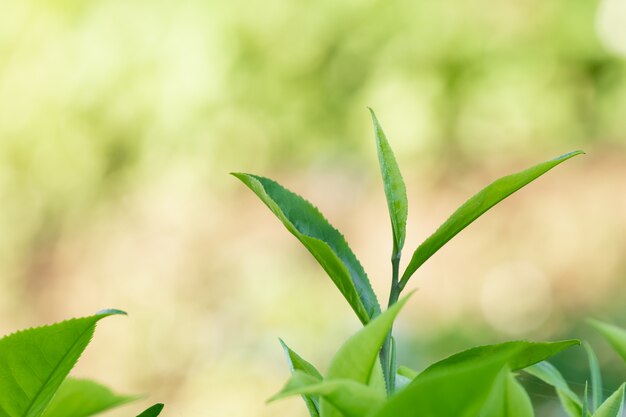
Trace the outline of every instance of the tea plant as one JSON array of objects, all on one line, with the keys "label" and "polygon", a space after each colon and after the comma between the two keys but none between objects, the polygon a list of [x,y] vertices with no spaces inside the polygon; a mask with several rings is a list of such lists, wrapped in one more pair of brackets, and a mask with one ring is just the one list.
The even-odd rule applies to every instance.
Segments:
[{"label": "tea plant", "polygon": [[[0,341],[0,417],[89,417],[107,410],[129,403],[140,398],[136,396],[117,395],[107,388],[93,381],[68,377],[70,372],[93,337],[97,323],[104,318],[125,313],[118,310],[104,310],[92,316],[73,319],[51,325],[23,330],[4,337]],[[142,413],[139,417],[157,417],[163,408],[163,404],[157,404]]]},{"label": "tea plant", "polygon": [[[525,417],[534,416],[533,406],[525,389],[516,379],[516,372],[524,369],[556,387],[561,399],[573,404],[571,417],[587,417],[589,410],[596,410],[593,417],[617,417],[623,398],[623,386],[604,402],[596,394],[592,408],[588,408],[586,401],[576,401],[546,359],[566,348],[580,344],[577,340],[539,343],[516,341],[474,348],[459,353],[432,365],[420,373],[396,364],[396,347],[392,330],[395,319],[410,296],[400,297],[410,278],[424,263],[457,234],[496,204],[563,162],[584,152],[574,151],[514,174],[496,180],[464,203],[429,237],[414,252],[404,272],[400,274],[400,261],[405,240],[408,205],[406,190],[396,159],[374,112],[370,110],[373,122],[378,156],[392,229],[391,274],[387,310],[383,312],[365,271],[340,232],[329,223],[315,206],[271,179],[246,173],[232,173],[252,190],[283,224],[309,251],[329,276],[364,326],[342,346],[331,361],[327,371],[324,375],[281,340],[292,375],[283,389],[269,400],[301,395],[311,417]],[[592,389],[596,389],[599,372],[596,365]]]}]

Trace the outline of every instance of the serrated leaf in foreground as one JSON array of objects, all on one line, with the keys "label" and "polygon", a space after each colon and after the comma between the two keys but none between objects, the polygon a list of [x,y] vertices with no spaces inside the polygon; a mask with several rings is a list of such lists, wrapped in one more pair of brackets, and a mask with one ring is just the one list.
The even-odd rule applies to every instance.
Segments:
[{"label": "serrated leaf in foreground", "polygon": [[335,284],[363,324],[367,323],[380,313],[380,306],[366,274],[362,266],[348,245],[343,235],[328,222],[316,207],[298,195],[288,190],[273,180],[255,175],[242,173],[231,173],[239,179],[257,195],[295,237],[304,245],[320,264]]},{"label": "serrated leaf in foreground", "polygon": [[401,289],[405,286],[409,279],[417,270],[426,261],[443,246],[466,227],[491,208],[504,199],[530,183],[561,163],[573,157],[585,153],[581,151],[573,151],[520,172],[500,178],[489,185],[468,200],[461,206],[430,236],[416,249],[400,281]]},{"label": "serrated leaf in foreground", "polygon": [[135,396],[125,396],[116,394],[106,387],[98,383],[89,380],[72,378],[70,377],[65,380],[43,414],[43,417],[88,417],[134,401],[139,398]]},{"label": "serrated leaf in foreground", "polygon": [[20,331],[0,339],[0,417],[40,417],[92,338],[97,322],[107,316],[124,313],[116,310],[108,310],[92,316],[70,320],[51,325]]}]

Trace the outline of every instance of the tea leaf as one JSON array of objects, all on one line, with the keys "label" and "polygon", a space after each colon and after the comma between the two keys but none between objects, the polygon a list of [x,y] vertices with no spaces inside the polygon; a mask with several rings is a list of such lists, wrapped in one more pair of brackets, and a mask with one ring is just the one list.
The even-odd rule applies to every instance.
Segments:
[{"label": "tea leaf", "polygon": [[394,256],[398,255],[401,251],[403,247],[406,235],[406,227],[408,207],[406,188],[399,168],[392,150],[373,110],[369,108],[371,115],[374,127],[379,163],[384,185],[393,234],[393,252]]},{"label": "tea leaf", "polygon": [[589,324],[597,330],[609,343],[617,353],[621,356],[624,361],[626,361],[626,330],[616,326],[596,320],[588,320]]},{"label": "tea leaf", "polygon": [[371,417],[413,417],[417,416],[476,417],[483,406],[489,394],[498,375],[508,361],[510,352],[501,352],[498,354],[476,360],[472,358],[452,363],[448,366],[435,368],[430,372],[420,374],[407,386],[389,399],[378,412],[373,413]]},{"label": "tea leaf", "polygon": [[591,377],[592,399],[592,406],[594,411],[597,410],[600,405],[603,401],[603,389],[602,378],[599,363],[594,351],[588,343],[584,341],[583,346],[586,351],[588,358],[590,370]]},{"label": "tea leaf", "polygon": [[589,413],[588,406],[588,383],[589,382],[585,381],[584,393],[583,394],[582,408],[581,415],[586,417]]},{"label": "tea leaf", "polygon": [[363,384],[350,380],[342,379],[321,381],[301,371],[295,371],[291,378],[282,390],[267,401],[272,401],[295,395],[318,395],[333,406],[343,417],[362,417],[367,415],[371,410],[379,408],[385,399],[385,394],[377,391]]},{"label": "tea leaf", "polygon": [[136,417],[155,417],[159,416],[162,411],[164,407],[164,404],[158,403],[157,403],[146,410]]},{"label": "tea leaf", "polygon": [[567,348],[581,344],[576,340],[566,340],[555,342],[543,342],[511,341],[498,344],[475,347],[453,355],[430,366],[423,371],[422,374],[428,373],[442,368],[446,368],[455,363],[461,363],[471,360],[479,361],[493,356],[508,352],[513,352],[508,355],[508,365],[511,371],[520,370],[544,360]]},{"label": "tea leaf", "polygon": [[[374,366],[377,362],[378,354],[387,334],[391,328],[396,317],[410,296],[408,295],[392,306],[386,311],[365,326],[348,340],[339,350],[331,361],[325,380],[346,379],[363,384],[369,384]],[[339,416],[326,401],[322,401],[320,405],[321,415],[325,417]]]},{"label": "tea leaf", "polygon": [[548,362],[542,362],[524,369],[524,371],[536,377],[555,388],[560,401],[564,409],[570,417],[582,417],[582,403],[578,396],[572,391],[565,380],[557,369]]},{"label": "tea leaf", "polygon": [[107,310],[93,316],[65,321],[57,324],[20,331],[0,339],[0,417],[38,417],[42,414],[92,338],[97,322],[105,317],[116,314],[126,314],[117,310]]},{"label": "tea leaf", "polygon": [[[305,360],[287,346],[281,338],[279,340],[284,350],[289,366],[291,372],[300,371],[305,373],[321,381],[322,380],[322,376],[314,366]],[[302,395],[303,399],[311,417],[319,417],[319,401],[317,395]]]},{"label": "tea leaf", "polygon": [[43,414],[43,417],[88,417],[93,415],[136,400],[139,397],[129,396],[123,396],[115,394],[109,389],[95,382],[88,380],[71,378],[67,378],[60,387],[58,391]]},{"label": "tea leaf", "polygon": [[316,207],[301,197],[268,178],[242,173],[232,173],[255,193],[281,221],[294,236],[299,239],[320,264],[349,303],[363,324],[367,323],[374,317],[380,314],[380,307],[369,280],[363,268],[349,247],[345,239],[323,216]]},{"label": "tea leaf", "polygon": [[405,286],[408,280],[422,264],[462,230],[491,208],[504,199],[561,163],[584,152],[580,151],[575,151],[563,155],[520,172],[500,178],[469,199],[460,207],[429,237],[415,251],[401,279],[401,289]]},{"label": "tea leaf", "polygon": [[534,412],[532,404],[526,391],[511,372],[505,369],[502,373],[494,387],[481,414],[481,417],[534,417]]},{"label": "tea leaf", "polygon": [[624,383],[598,408],[599,409],[594,412],[593,417],[620,417],[622,416],[624,397]]}]

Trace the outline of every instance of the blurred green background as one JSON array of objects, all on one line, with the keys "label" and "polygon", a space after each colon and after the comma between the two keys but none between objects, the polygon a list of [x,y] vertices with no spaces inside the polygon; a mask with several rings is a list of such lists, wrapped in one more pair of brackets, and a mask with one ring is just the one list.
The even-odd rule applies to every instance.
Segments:
[{"label": "blurred green background", "polygon": [[[305,416],[299,399],[266,406],[263,401],[278,389],[287,375],[277,336],[324,369],[330,354],[360,325],[319,267],[247,189],[226,174],[242,170],[272,177],[314,202],[347,237],[382,299],[388,288],[391,235],[366,105],[375,108],[395,151],[410,193],[409,228],[405,257],[464,200],[495,178],[573,149],[584,148],[588,154],[570,161],[498,207],[451,242],[415,275],[408,287],[420,288],[398,323],[401,361],[418,368],[458,349],[513,338],[590,337],[614,380],[626,377],[626,369],[581,321],[590,315],[626,326],[626,61],[626,8],[622,0],[597,0],[301,1],[90,1],[0,0],[0,333],[115,307],[129,311],[130,317],[104,322],[77,371],[130,393],[151,393],[146,402],[165,401],[168,416]],[[579,385],[587,378],[582,353],[574,350],[566,376]],[[549,416],[551,393],[529,379],[528,383]],[[108,416],[132,415],[125,409]]]}]

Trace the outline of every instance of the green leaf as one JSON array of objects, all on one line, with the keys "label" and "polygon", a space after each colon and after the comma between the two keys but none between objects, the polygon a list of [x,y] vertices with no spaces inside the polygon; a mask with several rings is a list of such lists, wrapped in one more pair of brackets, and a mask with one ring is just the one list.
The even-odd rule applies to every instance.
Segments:
[{"label": "green leaf", "polygon": [[594,412],[593,417],[621,417],[622,415],[624,399],[624,383]]},{"label": "green leaf", "polygon": [[[345,379],[354,381],[365,385],[370,382],[373,370],[378,358],[378,354],[387,334],[392,327],[396,317],[411,295],[409,294],[365,326],[348,340],[339,350],[330,363],[325,380]],[[339,415],[328,402],[322,401],[320,405],[321,417],[331,417]]]},{"label": "green leaf", "polygon": [[159,416],[162,411],[165,405],[161,403],[157,403],[146,410],[136,417],[155,417]]},{"label": "green leaf", "polygon": [[412,380],[413,379],[418,376],[418,372],[405,366],[402,366],[398,367],[397,372],[398,374],[403,376]]},{"label": "green leaf", "polygon": [[364,325],[380,313],[380,307],[369,280],[363,268],[349,247],[345,239],[323,216],[316,207],[301,197],[283,187],[274,181],[260,176],[242,173],[232,173],[253,191],[281,221],[285,226],[309,251],[313,255],[330,277]]},{"label": "green leaf", "polygon": [[125,404],[126,404],[139,398],[132,396],[124,396],[115,394],[108,388],[95,382],[88,380],[71,378],[67,378],[60,387],[57,393],[43,414],[43,417],[88,417]]},{"label": "green leaf", "polygon": [[[320,381],[322,380],[322,376],[316,368],[287,346],[281,338],[279,340],[284,350],[289,366],[291,372],[300,371],[305,373],[310,376],[315,378]],[[303,399],[311,417],[319,417],[319,398],[315,395],[302,395]]]},{"label": "green leaf", "polygon": [[454,361],[445,366],[433,367],[430,372],[425,372],[419,375],[407,386],[395,394],[384,404],[380,410],[372,413],[371,417],[420,417],[424,416],[443,417],[474,417],[478,415],[488,396],[498,375],[510,359],[510,355],[513,350],[499,352],[488,357],[467,357],[462,361]]},{"label": "green leaf", "polygon": [[343,417],[362,417],[366,415],[373,409],[379,408],[385,399],[385,394],[371,388],[366,385],[358,383],[354,381],[345,379],[327,380],[321,381],[301,371],[295,371],[291,378],[282,390],[267,401],[272,401],[295,395],[318,395],[322,397],[324,401],[330,403]]},{"label": "green leaf", "polygon": [[584,341],[583,346],[586,351],[588,358],[590,370],[591,377],[592,399],[592,406],[594,411],[597,410],[600,405],[603,401],[603,389],[602,378],[599,363],[594,351],[588,343]]},{"label": "green leaf", "polygon": [[381,172],[392,226],[393,236],[393,253],[395,257],[400,253],[403,247],[406,235],[406,227],[408,207],[406,188],[393,152],[373,110],[369,108],[373,122],[379,162]]},{"label": "green leaf", "polygon": [[553,365],[548,362],[541,362],[525,369],[524,371],[534,376],[555,388],[560,401],[564,409],[570,417],[582,417],[582,403],[578,396],[572,391],[565,380],[557,369]]},{"label": "green leaf", "polygon": [[532,404],[526,391],[521,384],[517,381],[515,377],[508,369],[504,369],[497,381],[481,414],[481,417],[534,417],[534,412]]},{"label": "green leaf", "polygon": [[588,406],[588,383],[589,382],[585,381],[584,394],[582,404],[582,408],[581,415],[586,417],[589,413]]},{"label": "green leaf", "polygon": [[520,370],[544,360],[558,353],[567,348],[581,344],[576,340],[565,340],[556,342],[541,342],[513,341],[471,348],[462,352],[453,355],[428,367],[421,374],[428,373],[441,368],[445,368],[455,363],[461,363],[470,360],[482,360],[494,355],[498,355],[504,352],[515,352],[508,356],[509,360],[508,365],[511,371]]},{"label": "green leaf", "polygon": [[422,264],[462,230],[488,210],[507,197],[561,163],[575,156],[584,153],[581,151],[574,151],[537,165],[521,172],[500,178],[469,199],[460,207],[429,237],[420,245],[414,253],[401,279],[401,289],[405,286],[408,280]]},{"label": "green leaf", "polygon": [[97,322],[103,318],[115,314],[125,314],[117,310],[107,310],[90,317],[74,319],[51,325],[20,331],[0,339],[0,417],[38,417],[42,414],[92,338]]},{"label": "green leaf", "polygon": [[626,330],[616,326],[596,320],[591,320],[591,319],[587,322],[598,331],[609,343],[617,353],[621,356],[624,361],[626,361]]}]

